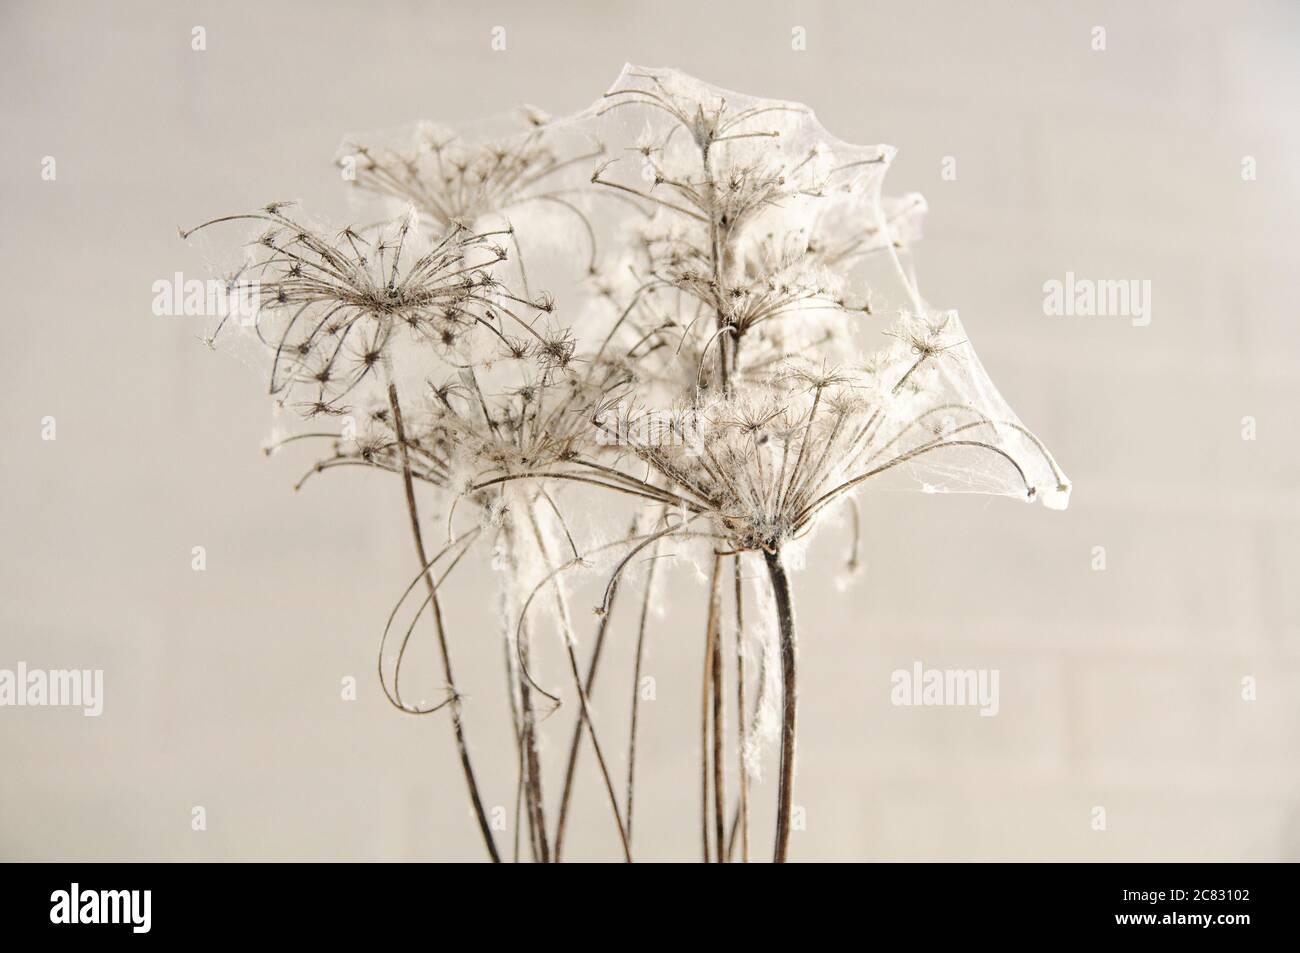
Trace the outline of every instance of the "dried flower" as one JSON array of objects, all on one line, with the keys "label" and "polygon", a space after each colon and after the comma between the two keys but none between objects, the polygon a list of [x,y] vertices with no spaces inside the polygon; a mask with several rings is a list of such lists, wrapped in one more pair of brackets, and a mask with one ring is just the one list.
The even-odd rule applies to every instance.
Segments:
[{"label": "dried flower", "polygon": [[[304,225],[280,203],[222,220],[258,225],[243,272],[261,281],[262,305],[251,331],[270,356],[270,391],[306,418],[361,418],[353,435],[314,428],[282,440],[327,439],[332,449],[310,473],[357,465],[401,476],[420,568],[384,631],[398,646],[390,685],[381,644],[380,670],[388,696],[406,712],[450,711],[471,799],[491,857],[499,856],[472,770],[438,593],[455,567],[482,539],[505,582],[500,601],[523,828],[535,860],[559,859],[579,749],[590,739],[625,856],[631,860],[636,720],[630,733],[627,801],[619,803],[588,698],[618,586],[639,557],[675,542],[706,546],[710,585],[703,729],[704,856],[725,859],[737,829],[747,857],[748,781],[757,763],[765,688],[754,713],[745,708],[745,640],[736,640],[742,770],[733,836],[726,835],[720,718],[723,566],[730,556],[739,631],[743,629],[742,557],[762,558],[768,572],[761,598],[773,608],[771,658],[758,682],[779,671],[781,701],[776,860],[788,852],[795,735],[795,624],[786,557],[841,503],[851,503],[851,569],[859,563],[856,491],[895,474],[925,489],[978,490],[1065,505],[1070,485],[1049,453],[1002,400],[976,357],[956,312],[933,308],[922,297],[903,255],[919,235],[923,198],[882,198],[881,183],[894,149],[846,144],[827,133],[806,107],[726,93],[673,71],[630,68],[590,110],[554,123],[536,116],[523,131],[473,140],[427,124],[403,147],[350,144],[340,162],[355,164],[357,187],[410,204],[406,214],[377,226],[330,231]],[[548,832],[541,778],[538,706],[561,701],[534,678],[531,646],[538,613],[549,605],[578,703],[556,830]],[[534,288],[521,251],[535,232],[512,221],[522,207],[541,203],[560,209],[581,225],[588,248],[565,247],[564,262],[583,261],[588,279],[559,296]],[[446,675],[447,699],[430,707],[403,703],[399,667],[415,626],[428,610]],[[568,574],[605,573],[591,667],[582,675],[565,584]],[[603,530],[583,502],[594,540],[574,531],[567,488],[642,505],[633,521]],[[447,507],[447,544],[429,558],[414,488],[431,487]],[[399,639],[398,611],[423,579],[427,594]],[[640,665],[652,599],[647,578],[636,650]],[[544,277],[552,288],[571,287],[572,270]],[[457,530],[457,516],[474,511],[474,525]]]}]

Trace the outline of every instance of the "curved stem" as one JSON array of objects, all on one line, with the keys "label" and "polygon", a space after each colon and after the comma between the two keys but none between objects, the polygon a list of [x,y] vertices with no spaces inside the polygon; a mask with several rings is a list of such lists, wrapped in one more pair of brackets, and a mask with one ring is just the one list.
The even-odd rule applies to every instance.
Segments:
[{"label": "curved stem", "polygon": [[[427,569],[424,576],[428,590],[444,674],[452,699],[450,709],[456,744],[476,818],[487,849],[492,861],[497,864],[501,860],[482,801],[472,765],[461,715],[461,698],[454,679],[437,588]],[[394,417],[394,426],[401,457],[404,488],[414,543],[421,566],[427,566],[428,562],[421,531],[401,413],[396,386],[389,382],[388,397]]]},{"label": "curved stem", "polygon": [[797,706],[796,673],[796,639],[794,623],[794,611],[788,577],[779,550],[764,554],[772,584],[779,632],[782,685],[781,755],[780,762],[774,862],[783,863],[787,861],[793,799],[792,794],[794,767]]}]

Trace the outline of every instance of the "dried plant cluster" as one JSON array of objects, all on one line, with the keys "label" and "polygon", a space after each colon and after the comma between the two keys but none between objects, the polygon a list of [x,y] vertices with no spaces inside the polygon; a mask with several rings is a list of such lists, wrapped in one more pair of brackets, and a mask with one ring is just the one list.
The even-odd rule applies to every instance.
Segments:
[{"label": "dried plant cluster", "polygon": [[[788,857],[797,722],[796,631],[788,558],[821,523],[848,521],[858,537],[857,490],[889,478],[926,490],[993,492],[1064,507],[1070,486],[1048,452],[1003,402],[979,363],[955,312],[935,310],[920,297],[908,260],[926,207],[919,195],[890,200],[880,193],[892,148],[850,145],[829,136],[806,107],[726,93],[676,72],[629,67],[592,108],[558,121],[528,110],[514,127],[498,122],[457,133],[425,124],[403,135],[349,139],[338,158],[345,179],[381,211],[345,228],[315,226],[284,202],[206,223],[244,222],[253,229],[238,279],[260,282],[261,307],[250,328],[216,328],[214,342],[242,331],[269,365],[270,394],[305,423],[276,444],[314,439],[328,447],[308,475],[347,466],[388,470],[401,485],[420,568],[385,625],[378,670],[387,697],[405,713],[448,712],[483,842],[494,861],[506,854],[488,822],[464,729],[468,707],[455,679],[443,605],[459,572],[499,571],[502,643],[518,780],[513,858],[560,861],[580,750],[590,743],[622,852],[631,861],[639,695],[633,684],[626,778],[615,779],[589,701],[620,586],[638,584],[634,677],[640,679],[658,565],[668,553],[693,555],[709,572],[701,709],[701,833],[705,860],[749,859],[749,783],[760,767],[768,710],[779,722],[775,860]],[[435,636],[448,696],[427,706],[402,697],[402,662],[418,628]],[[577,708],[558,799],[539,754],[543,718],[564,701]],[[571,599],[577,577],[599,577],[603,588],[590,647],[581,645]],[[559,632],[567,688],[545,687],[533,663],[541,630]],[[727,669],[735,702],[735,798],[727,798]],[[436,524],[421,515],[427,487],[442,515]],[[723,659],[727,631],[732,635],[734,668]]]}]

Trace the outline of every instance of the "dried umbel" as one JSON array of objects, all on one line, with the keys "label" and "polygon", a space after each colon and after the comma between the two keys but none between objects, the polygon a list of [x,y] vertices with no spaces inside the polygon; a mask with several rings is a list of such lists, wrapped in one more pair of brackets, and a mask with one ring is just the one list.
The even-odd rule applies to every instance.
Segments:
[{"label": "dried umbel", "polygon": [[337,161],[347,180],[360,189],[396,199],[417,209],[438,231],[459,224],[469,227],[486,216],[506,214],[513,208],[532,202],[563,202],[563,189],[558,180],[564,169],[588,162],[604,152],[599,146],[575,155],[560,155],[545,134],[549,118],[534,109],[524,111],[525,132],[477,143],[449,129],[428,123],[417,124],[404,143],[393,145],[372,145],[356,136],[344,143]]},{"label": "dried umbel", "polygon": [[351,409],[351,397],[364,382],[378,377],[399,335],[405,332],[413,344],[455,353],[460,338],[471,328],[487,328],[504,342],[510,327],[531,335],[544,344],[530,321],[520,317],[515,309],[534,306],[510,293],[494,275],[493,266],[509,257],[498,241],[504,232],[473,233],[458,225],[428,238],[415,230],[413,215],[364,230],[349,226],[330,237],[290,217],[283,203],[274,203],[255,213],[222,217],[182,233],[184,237],[216,224],[242,220],[266,225],[249,245],[247,259],[237,278],[256,281],[261,294],[250,327],[270,355],[269,389],[280,401],[299,396],[296,406],[307,414],[342,414]]},{"label": "dried umbel", "polygon": [[[439,594],[452,570],[477,551],[505,570],[500,604],[518,777],[515,857],[524,831],[534,860],[559,860],[580,750],[589,739],[625,858],[631,860],[638,698],[634,690],[626,788],[617,792],[588,701],[618,590],[631,570],[675,547],[702,549],[711,567],[701,718],[701,830],[705,859],[749,858],[749,780],[757,767],[767,675],[780,673],[780,757],[774,857],[788,857],[798,697],[794,598],[785,555],[824,520],[842,518],[860,490],[894,477],[923,490],[997,493],[1064,507],[1070,484],[1047,451],[1003,401],[980,364],[956,312],[933,308],[921,296],[907,258],[926,208],[920,196],[885,198],[880,189],[894,149],[851,145],[828,134],[805,106],[727,93],[676,72],[629,67],[590,109],[557,121],[535,116],[521,130],[454,132],[424,123],[391,147],[350,139],[340,160],[362,190],[407,205],[407,212],[381,225],[334,230],[306,227],[280,203],[235,219],[256,225],[243,273],[261,281],[263,307],[250,331],[268,356],[270,392],[301,415],[361,419],[350,435],[313,428],[286,439],[325,438],[332,448],[312,472],[362,465],[400,477],[420,567],[398,608],[423,584],[425,596],[408,621],[390,616],[379,668],[388,696],[406,712],[450,711],[465,777],[489,854],[501,856],[484,814],[463,727],[464,702],[453,677]],[[403,702],[400,667],[418,620],[432,618],[449,697],[433,706]],[[558,813],[547,812],[539,753],[540,713],[572,695],[578,702]],[[734,807],[724,792],[723,590],[734,589],[739,786]],[[755,679],[744,644],[756,628],[740,582],[743,559],[762,559],[768,580],[756,608],[774,619],[772,661]],[[567,578],[600,573],[603,590],[588,670],[581,671]],[[559,633],[571,687],[546,687],[533,659],[534,631],[549,624]],[[446,543],[428,552],[415,488],[434,492],[446,514]],[[640,678],[654,571],[646,573],[633,671]],[[598,496],[638,508],[592,505]]]}]

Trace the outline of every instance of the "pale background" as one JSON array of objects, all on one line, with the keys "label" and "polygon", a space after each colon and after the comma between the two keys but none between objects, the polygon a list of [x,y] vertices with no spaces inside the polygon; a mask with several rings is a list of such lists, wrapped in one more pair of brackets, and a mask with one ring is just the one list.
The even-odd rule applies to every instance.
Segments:
[{"label": "pale background", "polygon": [[[589,104],[628,61],[679,67],[729,89],[808,102],[838,137],[899,146],[889,191],[923,190],[933,207],[918,265],[928,299],[960,310],[987,368],[1011,404],[1049,443],[1077,487],[1068,513],[996,499],[887,493],[868,496],[869,569],[852,590],[836,593],[831,570],[798,575],[803,701],[797,800],[808,816],[791,849],[795,859],[1300,859],[1300,477],[1296,245],[1300,172],[1300,8],[1290,4],[804,3],[338,4],[5,3],[0,7],[3,425],[0,478],[0,666],[104,668],[108,700],[99,720],[65,709],[0,709],[0,859],[480,859],[445,720],[404,718],[382,701],[372,668],[378,626],[412,566],[400,495],[382,477],[325,479],[298,496],[289,491],[307,459],[259,454],[269,417],[259,380],[238,363],[200,347],[193,324],[150,314],[151,282],[197,264],[174,230],[217,213],[298,196],[325,213],[346,208],[330,159],[343,133],[429,117],[460,122],[528,100],[560,114]],[[636,844],[641,859],[695,858],[700,586],[680,573],[648,663],[660,696],[645,707]],[[486,624],[457,630],[468,723],[489,804],[513,803],[497,634]],[[1001,670],[1001,715],[889,705],[889,672],[912,663]],[[1042,316],[1042,283],[1072,270],[1081,277],[1150,279],[1154,322]],[[569,857],[617,857],[588,750]],[[630,632],[621,632],[595,701],[616,740],[623,730]],[[755,791],[755,854],[768,855],[771,789]],[[493,582],[465,577],[461,603],[486,602]],[[813,562],[831,568],[844,540],[827,532]],[[342,676],[358,678],[359,700],[339,700]],[[191,571],[192,546],[207,547],[208,571]],[[207,51],[190,50],[191,26],[207,28]],[[190,830],[192,806],[207,808],[208,830]],[[57,158],[57,182],[39,178],[44,155]],[[507,28],[507,51],[489,49],[494,25]],[[957,158],[957,181],[940,180],[942,157]],[[57,441],[40,440],[44,416],[57,417]],[[1257,679],[1258,701],[1241,700],[1242,677]],[[792,27],[806,28],[807,51],[791,50]],[[1258,440],[1241,439],[1242,417],[1257,419]],[[1090,48],[1095,25],[1107,28],[1107,51]],[[1240,177],[1245,155],[1257,159],[1258,181]],[[1107,831],[1092,830],[1092,807],[1106,808]],[[1107,570],[1092,570],[1095,546],[1105,546]],[[567,739],[572,708],[550,726]]]}]

